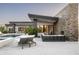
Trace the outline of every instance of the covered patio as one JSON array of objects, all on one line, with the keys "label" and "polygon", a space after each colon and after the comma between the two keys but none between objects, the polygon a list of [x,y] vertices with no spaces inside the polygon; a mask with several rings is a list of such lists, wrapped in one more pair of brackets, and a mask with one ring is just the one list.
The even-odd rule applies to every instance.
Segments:
[{"label": "covered patio", "polygon": [[55,34],[55,27],[58,21],[58,17],[54,17],[41,15],[32,14],[28,14],[29,18],[33,21],[36,27],[40,29],[42,33],[51,34]]}]

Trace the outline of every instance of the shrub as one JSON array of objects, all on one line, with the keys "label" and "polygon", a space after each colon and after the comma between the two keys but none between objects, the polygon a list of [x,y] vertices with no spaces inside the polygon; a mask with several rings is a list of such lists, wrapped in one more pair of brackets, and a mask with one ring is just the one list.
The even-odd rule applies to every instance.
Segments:
[{"label": "shrub", "polygon": [[29,35],[33,35],[37,36],[38,30],[39,32],[38,28],[34,28],[30,26],[29,27],[25,29],[25,34],[28,33]]},{"label": "shrub", "polygon": [[4,33],[8,33],[8,30],[5,29],[5,27],[1,26],[0,29],[1,32]]}]

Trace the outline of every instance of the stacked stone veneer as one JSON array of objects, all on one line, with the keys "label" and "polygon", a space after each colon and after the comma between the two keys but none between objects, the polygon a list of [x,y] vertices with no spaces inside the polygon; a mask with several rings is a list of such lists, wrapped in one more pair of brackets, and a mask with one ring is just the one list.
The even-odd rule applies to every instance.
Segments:
[{"label": "stacked stone veneer", "polygon": [[59,20],[55,27],[55,34],[61,34],[61,31],[64,31],[64,35],[69,37],[70,39],[70,41],[78,41],[78,4],[76,3],[73,3],[69,4],[56,15],[58,18],[59,16]]}]

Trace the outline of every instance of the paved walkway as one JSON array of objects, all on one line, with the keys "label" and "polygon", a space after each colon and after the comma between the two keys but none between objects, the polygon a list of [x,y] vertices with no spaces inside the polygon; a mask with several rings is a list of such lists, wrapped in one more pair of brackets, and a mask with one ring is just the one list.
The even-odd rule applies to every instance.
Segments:
[{"label": "paved walkway", "polygon": [[11,44],[7,46],[0,48],[0,55],[78,55],[79,53],[79,43],[77,42],[42,42],[41,38],[37,38],[33,39],[37,42],[37,46],[33,46],[29,48],[28,45],[24,47],[23,51],[20,46],[18,46],[17,42],[19,41],[15,40],[13,40],[15,41]]}]

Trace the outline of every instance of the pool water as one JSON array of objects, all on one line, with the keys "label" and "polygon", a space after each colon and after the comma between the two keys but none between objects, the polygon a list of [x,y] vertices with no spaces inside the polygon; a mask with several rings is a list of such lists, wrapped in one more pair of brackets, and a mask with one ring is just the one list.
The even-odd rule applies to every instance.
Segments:
[{"label": "pool water", "polygon": [[16,36],[20,36],[21,35],[11,34],[5,34],[7,35],[2,35],[0,36],[0,40],[4,40],[4,39],[12,37],[13,38],[18,37]]},{"label": "pool water", "polygon": [[16,37],[21,35],[3,35],[5,36],[0,36],[1,37]]}]

